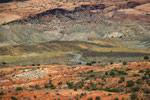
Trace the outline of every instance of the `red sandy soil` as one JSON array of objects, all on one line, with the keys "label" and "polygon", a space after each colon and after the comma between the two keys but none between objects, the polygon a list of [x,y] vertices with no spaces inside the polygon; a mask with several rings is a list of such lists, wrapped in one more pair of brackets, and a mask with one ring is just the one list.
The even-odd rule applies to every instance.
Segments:
[{"label": "red sandy soil", "polygon": [[[131,93],[127,93],[119,92],[120,93],[113,92],[109,92],[102,90],[85,90],[84,88],[90,84],[87,84],[91,81],[99,87],[98,82],[105,82],[100,78],[95,78],[97,79],[90,78],[86,80],[84,80],[84,86],[76,91],[73,90],[75,89],[68,89],[68,86],[66,85],[66,81],[70,82],[74,82],[72,83],[75,84],[81,81],[86,78],[79,75],[82,73],[86,73],[91,70],[95,72],[99,73],[99,75],[103,75],[103,72],[108,71],[108,72],[113,69],[123,70],[129,68],[132,70],[128,71],[128,75],[126,76],[126,80],[132,80],[136,81],[139,77],[132,77],[133,72],[134,73],[138,73],[140,69],[141,70],[145,70],[150,67],[150,62],[145,61],[142,61],[138,62],[130,62],[125,65],[121,63],[114,64],[110,65],[103,65],[83,66],[80,65],[76,66],[56,65],[48,65],[32,66],[28,66],[20,67],[22,66],[10,67],[0,67],[0,94],[2,91],[5,95],[0,95],[0,99],[3,100],[11,100],[11,96],[18,98],[20,100],[38,99],[41,100],[51,100],[55,99],[66,100],[70,98],[74,99],[77,97],[81,99],[79,100],[86,100],[91,97],[94,98],[97,96],[101,96],[101,100],[111,100],[117,97],[118,98],[120,99],[125,98],[130,98]],[[109,86],[113,86],[120,87],[125,86],[125,83],[122,83],[118,84],[119,77],[115,77],[113,78],[107,77],[105,83],[103,87]],[[52,82],[56,88],[57,89],[54,89],[44,88],[44,84],[49,83],[50,79]],[[42,89],[36,89],[30,86],[35,86],[37,85]],[[16,90],[17,87],[22,87],[23,90],[17,91]],[[143,87],[150,88],[150,86],[147,86],[145,82],[142,86]],[[58,85],[59,82],[62,82],[62,85]],[[124,90],[127,90],[131,88],[129,88],[124,88]],[[85,93],[87,94],[82,96],[81,95]],[[139,74],[142,75],[144,74]],[[108,95],[111,94],[110,96]],[[138,94],[141,95],[143,94]]]}]

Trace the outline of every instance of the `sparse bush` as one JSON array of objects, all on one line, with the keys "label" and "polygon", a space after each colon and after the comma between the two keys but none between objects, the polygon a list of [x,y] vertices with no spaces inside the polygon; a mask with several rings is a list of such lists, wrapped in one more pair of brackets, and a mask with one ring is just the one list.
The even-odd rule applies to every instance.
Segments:
[{"label": "sparse bush", "polygon": [[66,82],[66,84],[67,84],[69,89],[73,89],[73,86],[74,88],[73,82]]},{"label": "sparse bush", "polygon": [[137,94],[133,93],[130,95],[131,100],[137,100]]},{"label": "sparse bush", "polygon": [[95,84],[91,84],[92,90],[97,90],[97,88]]},{"label": "sparse bush", "polygon": [[51,89],[56,89],[56,88],[52,83],[50,86]]},{"label": "sparse bush", "polygon": [[147,68],[144,75],[147,76],[149,76],[150,78],[150,69],[148,68]]},{"label": "sparse bush", "polygon": [[111,66],[113,63],[114,62],[110,62]]},{"label": "sparse bush", "polygon": [[150,85],[150,78],[147,78],[146,81],[147,84]]},{"label": "sparse bush", "polygon": [[132,70],[133,69],[127,68],[126,71]]},{"label": "sparse bush", "polygon": [[140,87],[136,86],[134,87],[132,87],[131,90],[133,92],[139,91],[140,89]]},{"label": "sparse bush", "polygon": [[97,62],[95,61],[90,62],[93,64],[94,64]]},{"label": "sparse bush", "polygon": [[126,75],[128,74],[124,71],[118,71],[116,72],[120,75]]},{"label": "sparse bush", "polygon": [[144,73],[144,70],[140,70],[139,73]]},{"label": "sparse bush", "polygon": [[56,88],[52,83],[50,84],[46,84],[45,83],[44,88],[56,89]]},{"label": "sparse bush", "polygon": [[115,76],[115,72],[111,71],[109,74],[109,75],[114,77]]},{"label": "sparse bush", "polygon": [[101,83],[101,86],[104,86],[104,83]]},{"label": "sparse bush", "polygon": [[125,77],[121,76],[119,81],[117,82],[120,83],[121,83],[125,81]]},{"label": "sparse bush", "polygon": [[117,98],[113,99],[116,100],[120,100]]},{"label": "sparse bush", "polygon": [[23,90],[22,87],[17,87],[16,90],[17,91]]},{"label": "sparse bush", "polygon": [[48,84],[46,84],[45,83],[44,88],[48,88]]},{"label": "sparse bush", "polygon": [[142,76],[142,80],[145,80],[146,78],[146,76]]},{"label": "sparse bush", "polygon": [[32,64],[32,66],[35,66],[35,64]]},{"label": "sparse bush", "polygon": [[126,87],[130,87],[134,86],[134,83],[131,79],[130,81],[127,81],[126,86]]},{"label": "sparse bush", "polygon": [[35,94],[34,96],[35,100],[37,97]]},{"label": "sparse bush", "polygon": [[88,73],[92,73],[93,71],[94,70],[89,70]]},{"label": "sparse bush", "polygon": [[128,63],[125,61],[123,61],[123,65],[126,65]]},{"label": "sparse bush", "polygon": [[2,62],[3,65],[7,64],[5,63],[7,62]]},{"label": "sparse bush", "polygon": [[141,76],[139,74],[133,74],[133,77]]},{"label": "sparse bush", "polygon": [[86,85],[85,89],[88,90],[91,88],[87,86]]},{"label": "sparse bush", "polygon": [[105,72],[105,75],[108,75],[108,72]]},{"label": "sparse bush", "polygon": [[87,76],[85,80],[88,80],[90,78],[88,77]]},{"label": "sparse bush", "polygon": [[74,91],[77,91],[77,89],[78,88],[74,87]]},{"label": "sparse bush", "polygon": [[95,100],[101,100],[99,96],[96,96]]},{"label": "sparse bush", "polygon": [[150,58],[148,56],[144,56],[144,59],[147,60]]},{"label": "sparse bush", "polygon": [[142,84],[142,80],[141,79],[137,79],[136,82],[136,84]]},{"label": "sparse bush", "polygon": [[1,93],[0,91],[0,95],[4,95],[4,94],[3,90]]},{"label": "sparse bush", "polygon": [[95,75],[90,75],[90,77],[95,77]]},{"label": "sparse bush", "polygon": [[86,65],[91,66],[92,66],[92,64],[88,62],[87,61]]},{"label": "sparse bush", "polygon": [[58,85],[61,85],[62,83],[63,82],[59,82]]},{"label": "sparse bush", "polygon": [[150,94],[150,89],[146,88],[142,89],[145,94]]},{"label": "sparse bush", "polygon": [[113,88],[111,89],[107,87],[103,90],[110,92],[123,92],[123,89],[115,88]]},{"label": "sparse bush", "polygon": [[18,100],[16,97],[12,96],[11,95],[11,100]]}]

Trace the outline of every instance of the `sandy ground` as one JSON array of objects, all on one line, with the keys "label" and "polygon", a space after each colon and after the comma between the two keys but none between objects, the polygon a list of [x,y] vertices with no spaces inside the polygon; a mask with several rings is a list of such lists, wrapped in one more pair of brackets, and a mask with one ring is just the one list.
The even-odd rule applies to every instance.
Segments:
[{"label": "sandy ground", "polygon": [[[124,82],[120,84],[116,83],[119,79],[118,77],[106,77],[106,81],[104,81],[96,76],[98,78],[90,78],[85,80],[85,77],[82,77],[83,74],[91,72],[92,69],[93,73],[98,73],[94,75],[102,75],[103,73],[104,72],[116,69],[121,70],[129,68],[132,70],[128,71],[128,75],[125,75],[127,81],[128,80],[135,80],[139,78],[141,76],[133,77],[132,76],[133,73],[138,73],[139,70],[145,70],[150,67],[150,62],[145,61],[141,61],[139,62],[131,62],[124,65],[122,63],[118,63],[110,65],[103,65],[83,66],[76,66],[56,65],[49,65],[31,66],[27,66],[23,67],[19,66],[9,67],[1,67],[0,70],[0,76],[1,74],[0,81],[0,94],[1,100],[12,100],[10,99],[12,96],[19,99],[20,100],[37,99],[42,100],[50,100],[57,99],[66,100],[71,98],[75,100],[75,98],[80,98],[80,100],[86,100],[89,98],[96,98],[97,96],[101,97],[101,100],[111,100],[115,98],[120,98],[118,99],[127,98],[125,99],[130,98],[131,93],[119,92],[110,92],[99,89],[97,90],[89,90],[83,89],[87,86],[91,86],[90,85],[91,82],[95,83],[97,87],[100,87],[99,82],[102,83],[104,82],[104,85],[100,88],[110,86],[124,87],[125,83]],[[84,81],[84,86],[80,89],[75,90],[73,89],[68,89],[66,82],[73,82],[73,84],[77,84],[80,85],[82,81],[83,79]],[[44,88],[46,83],[47,84],[53,84],[56,88],[57,89]],[[143,86],[142,87],[150,88],[150,87],[146,85],[146,83],[145,83],[141,85]],[[16,90],[17,87],[22,87],[23,90]],[[129,89],[131,88],[124,88],[124,91]],[[51,81],[53,83],[50,83],[50,79]],[[62,82],[62,84],[58,83]],[[144,74],[139,74],[141,75],[145,74],[143,73]],[[4,94],[1,93],[3,92]],[[138,94],[141,95],[143,94]]]}]

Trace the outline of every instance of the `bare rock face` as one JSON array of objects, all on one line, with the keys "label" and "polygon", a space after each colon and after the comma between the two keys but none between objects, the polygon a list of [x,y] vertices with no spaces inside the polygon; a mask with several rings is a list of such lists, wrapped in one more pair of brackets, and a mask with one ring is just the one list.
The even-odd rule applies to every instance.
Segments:
[{"label": "bare rock face", "polygon": [[13,77],[12,76],[12,80],[23,80],[24,81],[29,80],[33,80],[40,79],[46,77],[47,73],[51,72],[50,71],[42,70],[39,69],[35,70],[30,70],[19,74]]},{"label": "bare rock face", "polygon": [[125,35],[124,34],[116,32],[112,32],[114,33],[107,34],[102,38],[121,38]]}]

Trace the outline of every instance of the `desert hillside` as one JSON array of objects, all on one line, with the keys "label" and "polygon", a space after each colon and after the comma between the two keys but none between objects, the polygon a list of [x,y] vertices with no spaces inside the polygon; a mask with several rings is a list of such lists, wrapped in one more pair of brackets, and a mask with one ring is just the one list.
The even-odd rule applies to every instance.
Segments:
[{"label": "desert hillside", "polygon": [[42,100],[149,100],[150,88],[149,84],[150,84],[149,80],[150,72],[150,63],[147,59],[142,61],[134,62],[129,62],[121,61],[120,63],[116,63],[96,65],[97,62],[91,62],[92,65],[88,66],[88,65],[84,66],[78,65],[79,66],[56,65],[44,65],[20,67],[21,66],[11,67],[4,67],[0,68],[1,73],[0,74],[0,96],[1,100],[37,100],[35,99]]},{"label": "desert hillside", "polygon": [[0,0],[0,100],[150,100],[150,24],[150,0]]}]

